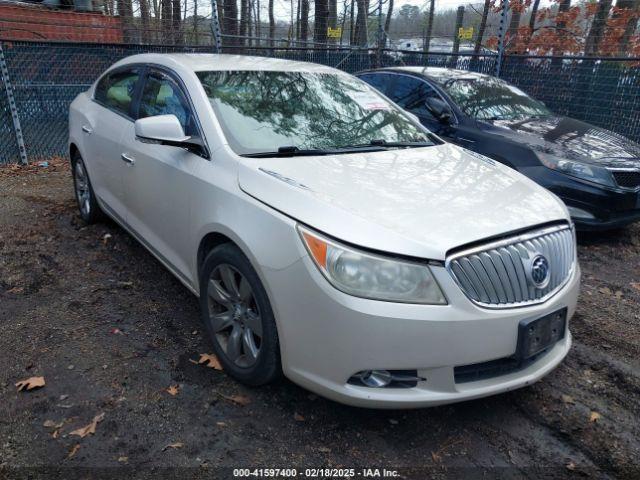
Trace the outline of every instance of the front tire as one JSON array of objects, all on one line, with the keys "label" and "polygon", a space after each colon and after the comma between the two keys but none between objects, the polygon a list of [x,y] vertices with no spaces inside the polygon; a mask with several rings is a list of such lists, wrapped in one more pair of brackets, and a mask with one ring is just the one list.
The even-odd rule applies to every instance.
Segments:
[{"label": "front tire", "polygon": [[80,215],[85,222],[89,224],[95,223],[103,218],[103,214],[97,202],[83,159],[79,152],[75,152],[72,158],[72,171],[75,195],[79,210]]},{"label": "front tire", "polygon": [[281,365],[278,336],[274,316],[265,290],[256,272],[245,255],[235,246],[229,243],[216,247],[208,254],[201,269],[200,286],[200,303],[202,320],[213,344],[214,350],[224,369],[230,376],[247,385],[256,386],[272,382],[281,375]]}]

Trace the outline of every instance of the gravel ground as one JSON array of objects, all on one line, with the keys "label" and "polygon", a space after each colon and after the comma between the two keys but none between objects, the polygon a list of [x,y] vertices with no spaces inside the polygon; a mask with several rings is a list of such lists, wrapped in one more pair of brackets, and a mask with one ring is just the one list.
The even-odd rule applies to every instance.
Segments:
[{"label": "gravel ground", "polygon": [[[602,478],[637,478],[640,473],[640,308],[640,225],[604,234],[580,235],[579,255],[583,273],[583,288],[577,314],[572,323],[574,346],[563,365],[532,387],[489,398],[443,407],[409,411],[380,411],[352,408],[317,397],[287,381],[258,389],[244,388],[217,370],[192,362],[210,350],[199,323],[196,299],[133,239],[111,222],[86,227],[76,213],[69,170],[60,162],[51,162],[48,168],[0,169],[0,457],[0,478],[47,472],[68,478],[79,471],[91,478],[102,472],[109,476],[231,476],[231,467],[396,467],[404,478],[472,476],[514,478],[566,477],[594,474]],[[26,392],[17,392],[16,381],[44,375],[46,386]],[[89,425],[96,419],[95,432],[82,437],[71,433]],[[178,392],[173,396],[167,390],[173,386]]]}]

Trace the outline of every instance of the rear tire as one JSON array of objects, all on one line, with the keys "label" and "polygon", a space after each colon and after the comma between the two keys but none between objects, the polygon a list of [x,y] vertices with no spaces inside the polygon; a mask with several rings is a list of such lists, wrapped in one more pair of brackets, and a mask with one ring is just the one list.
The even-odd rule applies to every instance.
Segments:
[{"label": "rear tire", "polygon": [[75,195],[79,210],[80,215],[85,222],[89,224],[95,223],[103,219],[104,215],[97,202],[84,162],[80,153],[76,151],[72,157],[71,163]]},{"label": "rear tire", "polygon": [[274,316],[265,290],[257,274],[247,257],[234,244],[228,243],[214,248],[207,256],[201,269],[200,284],[200,303],[202,320],[213,344],[214,351],[226,372],[232,377],[246,385],[257,386],[272,382],[282,375],[278,335]]}]

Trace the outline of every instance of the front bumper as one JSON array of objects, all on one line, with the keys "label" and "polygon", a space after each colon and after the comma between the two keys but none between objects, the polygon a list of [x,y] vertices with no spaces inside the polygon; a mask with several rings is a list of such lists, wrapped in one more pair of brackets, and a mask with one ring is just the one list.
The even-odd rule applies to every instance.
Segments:
[{"label": "front bumper", "polygon": [[604,230],[622,227],[636,221],[640,221],[640,192],[620,189],[610,189],[576,179],[572,177],[549,169],[543,166],[522,168],[521,172],[557,195],[569,206],[584,210],[593,215],[594,219],[578,218],[572,219],[579,230]]},{"label": "front bumper", "polygon": [[[512,356],[517,348],[518,325],[521,320],[540,317],[566,307],[568,320],[574,313],[578,294],[580,271],[576,268],[567,284],[558,293],[543,304],[503,310],[492,310],[475,306],[463,293],[443,267],[433,267],[433,273],[448,299],[449,304],[445,306],[415,305],[384,302],[352,297],[333,288],[319,272],[309,257],[305,256],[286,269],[265,272],[278,325],[284,373],[289,379],[314,392],[339,402],[357,406],[380,408],[414,408],[463,401],[515,389],[532,383],[551,371],[566,355],[571,345],[571,337],[569,332],[544,355],[521,370],[478,381],[456,383],[454,373],[455,366],[471,365]],[[415,370],[425,379],[412,388],[371,388],[349,384],[348,379],[357,372],[370,369]]]}]

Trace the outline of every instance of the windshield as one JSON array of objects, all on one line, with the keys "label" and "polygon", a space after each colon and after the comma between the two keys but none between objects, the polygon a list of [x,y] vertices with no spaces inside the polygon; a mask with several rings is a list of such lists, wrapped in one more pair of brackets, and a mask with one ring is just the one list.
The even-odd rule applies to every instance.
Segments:
[{"label": "windshield", "polygon": [[425,142],[431,143],[427,131],[418,124],[413,122],[400,110],[391,104],[363,81],[345,74],[278,71],[213,71],[197,73],[220,122],[231,148],[240,155],[274,152],[284,148],[293,148],[301,150],[338,150],[356,146],[394,144],[398,147],[423,146]]},{"label": "windshield", "polygon": [[509,120],[513,119],[546,116],[551,115],[551,111],[542,103],[532,98],[517,88],[501,80],[489,77],[481,78],[461,78],[448,81],[443,85],[446,91],[465,114],[480,120],[487,120],[502,119]]}]

